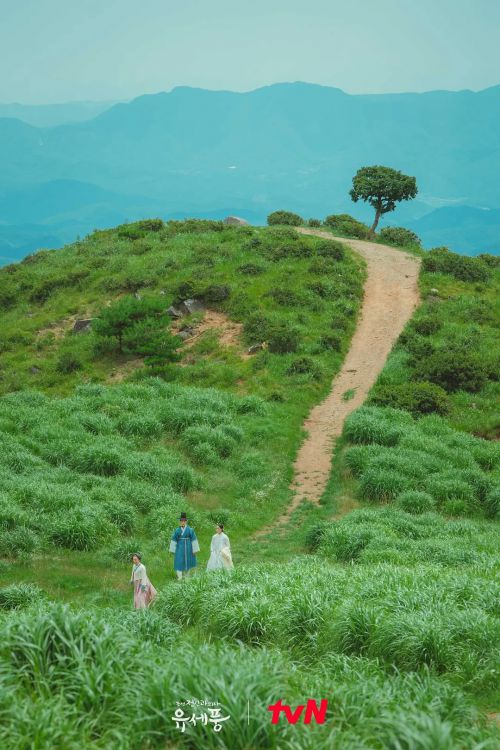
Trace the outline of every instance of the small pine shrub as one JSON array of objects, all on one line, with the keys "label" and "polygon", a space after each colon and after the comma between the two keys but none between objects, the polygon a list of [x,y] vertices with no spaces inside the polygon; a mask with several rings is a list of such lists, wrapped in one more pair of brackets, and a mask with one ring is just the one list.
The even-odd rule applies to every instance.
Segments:
[{"label": "small pine shrub", "polygon": [[313,218],[310,218],[307,223],[309,227],[314,228],[320,227],[321,225],[321,220]]},{"label": "small pine shrub", "polygon": [[435,506],[435,502],[432,496],[426,492],[414,490],[410,490],[400,494],[397,498],[396,503],[399,508],[406,512],[414,514],[422,514],[434,510]]}]

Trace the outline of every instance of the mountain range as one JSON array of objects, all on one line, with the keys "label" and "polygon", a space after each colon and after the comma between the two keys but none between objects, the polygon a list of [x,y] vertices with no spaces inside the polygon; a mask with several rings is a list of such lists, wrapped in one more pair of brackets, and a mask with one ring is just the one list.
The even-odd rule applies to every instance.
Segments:
[{"label": "mountain range", "polygon": [[147,216],[170,218],[183,216],[220,217],[233,212],[255,223],[264,223],[267,213],[280,207],[296,211],[308,218],[346,211],[366,221],[372,216],[369,207],[351,202],[348,194],[352,177],[360,165],[383,164],[416,176],[419,189],[417,200],[404,204],[387,217],[387,224],[408,226],[421,235],[425,246],[449,244],[456,251],[473,254],[500,251],[500,130],[497,125],[500,113],[500,85],[478,92],[437,91],[421,94],[349,95],[339,89],[304,83],[274,84],[246,93],[179,87],[167,93],[141,96],[128,103],[114,104],[90,119],[74,112],[77,122],[56,119],[42,126],[20,112],[14,117],[4,117],[0,106],[0,252],[5,263],[42,246],[59,246],[93,229]]}]

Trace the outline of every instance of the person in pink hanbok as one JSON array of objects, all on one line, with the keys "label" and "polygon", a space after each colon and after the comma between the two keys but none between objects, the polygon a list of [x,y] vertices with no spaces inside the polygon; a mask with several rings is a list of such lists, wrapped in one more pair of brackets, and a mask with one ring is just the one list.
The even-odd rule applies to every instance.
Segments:
[{"label": "person in pink hanbok", "polygon": [[130,582],[133,586],[134,592],[134,609],[144,609],[148,607],[157,595],[157,591],[151,583],[147,575],[146,569],[141,560],[141,554],[135,553],[132,557],[133,564]]}]

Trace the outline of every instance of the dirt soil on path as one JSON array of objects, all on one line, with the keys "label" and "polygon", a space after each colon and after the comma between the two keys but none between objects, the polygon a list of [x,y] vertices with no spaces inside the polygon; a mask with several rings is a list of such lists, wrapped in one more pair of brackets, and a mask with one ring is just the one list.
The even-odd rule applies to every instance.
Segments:
[{"label": "dirt soil on path", "polygon": [[[318,504],[329,479],[334,442],[341,434],[345,418],[363,403],[370,389],[378,377],[397,338],[420,301],[417,283],[420,263],[419,258],[391,247],[366,241],[335,238],[348,245],[367,262],[367,277],[364,288],[364,296],[358,323],[342,368],[333,381],[331,391],[324,401],[313,408],[304,424],[307,435],[299,451],[294,466],[294,477],[291,487],[295,494],[292,501],[281,517],[273,524],[273,528],[284,525],[301,502],[306,500]],[[331,234],[320,230],[298,229],[302,233],[333,239]],[[343,400],[342,395],[349,390],[354,390],[354,396],[348,400]],[[268,533],[272,528],[263,529],[259,533]]]}]

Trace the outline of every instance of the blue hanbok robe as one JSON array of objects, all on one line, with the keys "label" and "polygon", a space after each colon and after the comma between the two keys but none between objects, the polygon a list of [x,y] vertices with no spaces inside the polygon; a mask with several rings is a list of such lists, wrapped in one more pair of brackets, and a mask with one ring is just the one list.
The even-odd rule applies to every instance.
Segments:
[{"label": "blue hanbok robe", "polygon": [[196,557],[194,553],[199,552],[199,546],[195,531],[187,524],[184,529],[180,527],[176,528],[172,536],[170,547],[170,552],[174,552],[174,571],[186,571],[197,566]]}]

